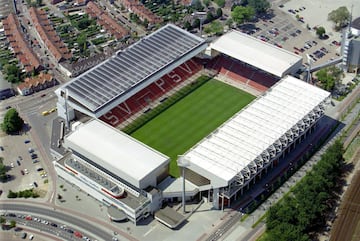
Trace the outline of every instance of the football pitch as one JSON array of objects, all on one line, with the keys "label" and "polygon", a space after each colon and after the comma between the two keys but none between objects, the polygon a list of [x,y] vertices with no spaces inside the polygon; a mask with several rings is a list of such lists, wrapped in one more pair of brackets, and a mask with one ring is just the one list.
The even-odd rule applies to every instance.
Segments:
[{"label": "football pitch", "polygon": [[170,107],[140,128],[131,134],[135,138],[161,152],[171,158],[169,174],[178,178],[180,172],[177,166],[177,156],[183,154],[198,142],[240,110],[255,98],[250,94],[214,79],[210,80]]}]

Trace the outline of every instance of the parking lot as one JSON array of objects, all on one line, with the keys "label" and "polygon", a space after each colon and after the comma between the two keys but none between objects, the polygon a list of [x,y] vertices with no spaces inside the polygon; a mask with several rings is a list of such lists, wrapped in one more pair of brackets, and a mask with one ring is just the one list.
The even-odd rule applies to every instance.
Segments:
[{"label": "parking lot", "polygon": [[4,163],[7,167],[9,171],[6,173],[10,175],[7,182],[3,183],[1,188],[2,192],[0,199],[6,199],[9,190],[18,191],[32,188],[36,188],[41,196],[46,193],[47,189],[48,175],[44,165],[42,163],[39,152],[33,143],[28,133],[24,134],[16,135],[8,135],[1,137],[3,149],[0,154],[4,159]]},{"label": "parking lot", "polygon": [[[313,65],[317,65],[329,61],[338,57],[340,49],[340,45],[332,44],[328,45],[328,41],[319,39],[315,33],[316,29],[308,29],[306,22],[300,18],[301,21],[296,20],[296,18],[292,16],[293,14],[282,11],[282,8],[274,8],[273,14],[262,17],[253,25],[246,25],[240,30],[255,37],[263,41],[285,49],[289,51],[302,56],[304,65],[307,65],[307,55],[309,55],[312,60]],[[302,11],[306,11],[305,7]]]}]

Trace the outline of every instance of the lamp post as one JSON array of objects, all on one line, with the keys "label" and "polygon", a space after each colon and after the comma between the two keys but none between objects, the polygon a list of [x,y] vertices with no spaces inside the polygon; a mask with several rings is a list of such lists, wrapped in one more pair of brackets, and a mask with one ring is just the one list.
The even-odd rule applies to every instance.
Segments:
[{"label": "lamp post", "polygon": [[178,158],[177,163],[179,167],[182,167],[182,171],[183,185],[182,200],[183,212],[184,214],[186,213],[185,204],[186,206],[185,197],[185,168],[189,166],[190,165],[189,160],[182,155],[179,155]]}]

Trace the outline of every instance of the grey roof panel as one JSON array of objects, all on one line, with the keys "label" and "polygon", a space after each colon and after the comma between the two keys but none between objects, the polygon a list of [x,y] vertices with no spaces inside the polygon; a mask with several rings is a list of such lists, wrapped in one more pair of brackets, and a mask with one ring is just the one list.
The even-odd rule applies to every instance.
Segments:
[{"label": "grey roof panel", "polygon": [[138,84],[144,81],[159,71],[177,60],[199,46],[206,44],[205,40],[187,32],[172,24],[168,24],[155,32],[147,36],[131,46],[122,51],[117,52],[113,57],[107,60],[74,79],[62,88],[67,89],[69,96],[80,103],[91,111],[96,113],[96,111],[120,96]]}]

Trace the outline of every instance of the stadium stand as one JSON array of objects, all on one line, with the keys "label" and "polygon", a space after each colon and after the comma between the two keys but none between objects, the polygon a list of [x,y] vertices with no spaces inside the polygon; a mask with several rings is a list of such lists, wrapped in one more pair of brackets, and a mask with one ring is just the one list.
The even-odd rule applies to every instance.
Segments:
[{"label": "stadium stand", "polygon": [[[164,76],[171,79],[171,85],[176,86],[176,82],[181,82],[193,73],[192,69],[196,70],[200,69],[202,65],[191,61],[184,65],[186,61],[190,60],[206,48],[207,44],[204,39],[198,37],[172,24],[168,24],[149,35],[146,36],[134,44],[124,49],[117,52],[110,58],[95,67],[75,78],[58,89],[55,92],[59,97],[57,105],[59,116],[65,117],[66,110],[70,111],[73,119],[74,117],[74,110],[98,118],[107,114],[111,110],[126,102],[130,98],[155,82],[158,87],[162,85],[160,79]],[[65,108],[65,98],[66,96],[67,102],[71,109]],[[132,113],[128,109],[126,105],[125,113]],[[180,67],[174,72],[173,72],[176,67]]]},{"label": "stadium stand", "polygon": [[221,54],[221,55],[217,56],[213,59],[207,64],[207,68],[216,71],[220,75],[242,83],[243,84],[252,88],[260,92],[265,92],[269,88],[275,84],[279,78],[276,77],[255,68],[250,65]]},{"label": "stadium stand", "polygon": [[113,126],[117,126],[124,121],[134,114],[142,110],[146,110],[148,105],[152,102],[162,98],[164,94],[173,89],[181,83],[190,77],[198,72],[202,67],[196,59],[190,59],[173,70],[163,76],[145,88],[135,94],[111,110],[100,118],[100,119]]}]

